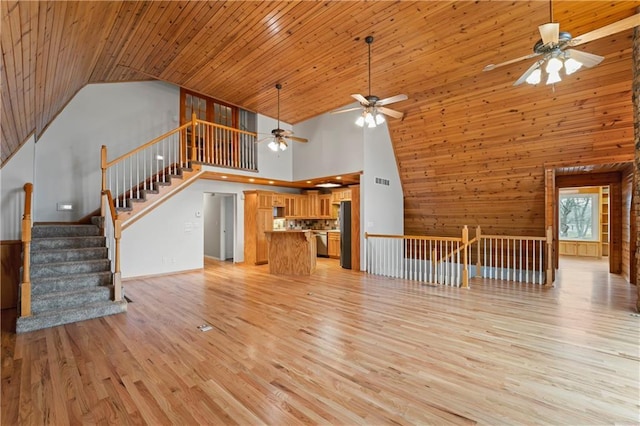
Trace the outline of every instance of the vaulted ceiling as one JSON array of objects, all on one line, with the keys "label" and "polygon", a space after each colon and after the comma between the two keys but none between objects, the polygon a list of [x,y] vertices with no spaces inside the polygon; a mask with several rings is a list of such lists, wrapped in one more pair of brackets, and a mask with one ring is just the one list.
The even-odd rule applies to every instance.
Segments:
[{"label": "vaulted ceiling", "polygon": [[491,233],[505,232],[517,235],[542,235],[549,217],[545,204],[545,169],[560,170],[631,162],[635,156],[632,95],[633,65],[633,29],[627,29],[576,47],[605,58],[601,65],[566,76],[558,85],[511,85],[535,60],[524,60],[484,73],[483,66],[527,55],[539,38],[538,26],[552,19],[575,37],[636,14],[637,1],[555,1],[551,4],[545,1],[373,1],[277,2],[273,1],[69,2],[2,1],[1,45],[2,49],[2,140],[0,157],[3,165],[31,133],[38,137],[84,84],[159,79],[273,117],[277,116],[275,83],[281,83],[281,119],[293,124],[352,103],[351,93],[368,93],[366,35],[373,35],[371,80],[372,94],[382,98],[405,92],[409,98],[392,106],[406,114],[402,120],[389,120],[389,129],[402,184],[406,234],[456,235],[463,225],[479,226]]},{"label": "vaulted ceiling", "polygon": [[[267,115],[276,116],[275,82],[282,82],[281,115],[284,121],[295,123],[351,103],[350,93],[367,93],[367,49],[363,39],[370,34],[376,38],[372,47],[372,92],[381,98],[405,92],[410,100],[395,105],[409,115],[421,114],[430,97],[455,96],[455,90],[468,90],[470,81],[479,84],[484,92],[501,91],[519,96],[509,85],[532,61],[526,61],[483,74],[483,66],[527,54],[539,37],[536,26],[549,20],[549,5],[545,2],[386,2],[227,2],[181,1],[162,2],[132,1],[74,2],[2,1],[2,139],[0,160],[4,163],[33,131],[37,138],[80,88],[89,83],[160,79]],[[577,35],[633,14],[636,2],[554,2],[554,20],[561,23],[561,29]],[[629,53],[630,30],[584,46],[587,51],[608,56],[602,67]],[[607,73],[623,72],[616,67],[605,72],[593,71],[605,78]],[[401,123],[393,123],[394,131],[403,132]]]}]

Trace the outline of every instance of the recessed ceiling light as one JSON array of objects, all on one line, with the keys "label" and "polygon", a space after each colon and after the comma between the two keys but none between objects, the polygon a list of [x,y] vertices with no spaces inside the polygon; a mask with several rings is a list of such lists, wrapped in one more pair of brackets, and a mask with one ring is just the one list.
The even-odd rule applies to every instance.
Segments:
[{"label": "recessed ceiling light", "polygon": [[253,182],[256,180],[254,178],[250,178],[249,181],[249,182]]},{"label": "recessed ceiling light", "polygon": [[269,184],[274,184],[274,181],[269,181]]},{"label": "recessed ceiling light", "polygon": [[337,180],[341,180],[343,178],[341,176],[337,176],[336,178]]},{"label": "recessed ceiling light", "polygon": [[224,175],[220,177],[222,177],[222,179],[227,179],[227,177],[228,176]]},{"label": "recessed ceiling light", "polygon": [[322,183],[314,185],[317,187],[328,188],[340,187],[341,185],[336,183],[332,183],[328,182],[329,183]]},{"label": "recessed ceiling light", "polygon": [[311,184],[313,182],[309,180],[306,181],[307,184]]}]

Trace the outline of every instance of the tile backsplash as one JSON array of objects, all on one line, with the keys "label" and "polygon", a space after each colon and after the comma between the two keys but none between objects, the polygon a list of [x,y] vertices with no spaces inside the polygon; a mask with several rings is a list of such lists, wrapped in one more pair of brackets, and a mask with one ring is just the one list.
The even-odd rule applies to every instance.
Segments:
[{"label": "tile backsplash", "polygon": [[339,229],[339,224],[337,219],[301,219],[297,220],[293,219],[288,219],[290,220],[286,220],[287,225],[286,225],[288,229],[301,229],[324,230],[335,230]]}]

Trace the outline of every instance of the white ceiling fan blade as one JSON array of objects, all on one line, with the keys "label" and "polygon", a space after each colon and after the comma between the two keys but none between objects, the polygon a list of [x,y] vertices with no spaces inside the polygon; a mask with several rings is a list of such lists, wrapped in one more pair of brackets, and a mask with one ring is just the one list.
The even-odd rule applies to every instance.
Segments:
[{"label": "white ceiling fan blade", "polygon": [[640,26],[640,13],[636,14],[618,21],[595,30],[591,31],[580,36],[574,37],[569,43],[570,46],[576,46],[601,38],[617,33],[636,26]]},{"label": "white ceiling fan blade", "polygon": [[297,137],[293,136],[287,136],[287,138],[297,142],[305,143],[308,142],[308,139],[304,138]]},{"label": "white ceiling fan blade", "polygon": [[538,53],[533,53],[514,59],[510,60],[497,64],[490,64],[484,67],[483,71],[489,71],[494,69],[497,68],[524,60],[532,58],[541,55]]},{"label": "white ceiling fan blade", "polygon": [[352,111],[356,110],[360,110],[363,108],[359,106],[357,107],[355,107],[339,110],[329,112],[332,114],[337,114]]},{"label": "white ceiling fan blade", "polygon": [[360,102],[360,103],[368,106],[369,105],[369,101],[363,96],[359,94],[352,94],[351,96]]},{"label": "white ceiling fan blade", "polygon": [[549,43],[557,44],[559,40],[559,23],[547,23],[539,26],[538,28],[544,45],[551,44]]},{"label": "white ceiling fan blade", "polygon": [[403,101],[408,99],[408,96],[405,94],[400,94],[395,96],[394,96],[383,99],[376,102],[376,105],[380,106],[381,105],[386,105],[397,102]]},{"label": "white ceiling fan blade", "polygon": [[256,141],[256,143],[259,143],[257,144],[264,142],[268,140],[273,139],[273,136],[270,136],[266,137]]},{"label": "white ceiling fan blade", "polygon": [[521,84],[526,81],[526,80],[535,70],[539,68],[542,63],[544,63],[544,60],[538,60],[529,68],[514,82],[513,86],[517,86]]},{"label": "white ceiling fan blade", "polygon": [[572,49],[568,49],[564,52],[568,55],[567,56],[579,62],[583,65],[587,67],[592,67],[597,65],[604,60],[604,57],[597,55],[585,52]]},{"label": "white ceiling fan blade", "polygon": [[403,113],[395,110],[384,107],[377,107],[378,111],[383,113],[383,114],[391,116],[391,117],[401,119],[404,115]]}]

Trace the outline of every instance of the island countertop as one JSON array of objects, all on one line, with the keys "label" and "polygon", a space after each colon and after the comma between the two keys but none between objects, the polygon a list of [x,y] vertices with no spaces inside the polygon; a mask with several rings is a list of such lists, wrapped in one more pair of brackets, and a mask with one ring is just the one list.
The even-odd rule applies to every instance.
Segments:
[{"label": "island countertop", "polygon": [[310,275],[316,270],[316,259],[317,255],[316,240],[312,230],[275,230],[265,232],[268,243],[268,251],[269,273],[279,275]]}]

